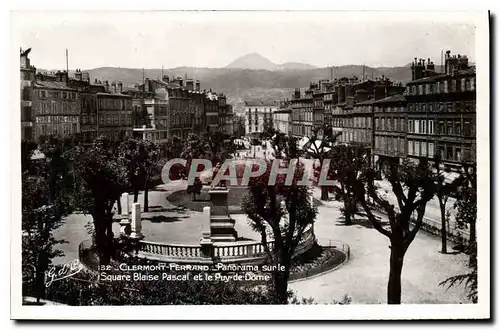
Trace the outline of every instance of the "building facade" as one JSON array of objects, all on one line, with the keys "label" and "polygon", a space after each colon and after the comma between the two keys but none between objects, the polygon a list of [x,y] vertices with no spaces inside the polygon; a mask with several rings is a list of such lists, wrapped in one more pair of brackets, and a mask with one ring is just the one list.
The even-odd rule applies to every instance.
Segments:
[{"label": "building facade", "polygon": [[407,154],[407,145],[406,130],[407,126],[406,115],[406,100],[405,96],[401,94],[397,94],[372,102],[372,108],[374,113],[375,131],[373,145],[372,149],[373,153],[373,164],[378,168],[390,163],[399,163],[401,159],[405,158]]},{"label": "building facade", "polygon": [[32,86],[32,112],[35,117],[35,131],[34,138],[37,139],[41,136],[49,135],[50,134],[63,136],[72,135],[78,135],[80,132],[80,112],[81,106],[79,98],[79,90],[69,87],[67,71],[59,71],[54,75],[47,75],[37,74],[36,79]]},{"label": "building facade", "polygon": [[412,81],[407,84],[406,96],[408,109],[407,118],[408,157],[415,158],[433,158],[435,153],[439,153],[444,164],[452,168],[459,167],[463,161],[476,162],[476,77],[475,68],[469,65],[467,56],[453,55],[447,50],[445,57],[445,73],[435,73],[434,65],[430,60],[416,59],[412,64]]},{"label": "building facade", "polygon": [[36,68],[30,64],[30,60],[28,56],[32,48],[29,49],[20,51],[20,82],[21,80],[20,88],[21,102],[20,106],[21,112],[21,139],[29,140],[34,138],[34,122],[35,118],[32,113],[32,97],[33,85],[35,81]]},{"label": "building facade", "polygon": [[270,102],[258,101],[245,101],[245,111],[246,123],[245,130],[247,134],[254,135],[258,135],[264,132],[269,128],[273,127],[273,114],[278,108],[278,103],[275,101]]},{"label": "building facade", "polygon": [[120,140],[128,137],[132,137],[132,97],[128,95],[112,91],[114,92],[97,93],[97,111],[98,115],[97,128],[97,135],[103,135],[111,139]]},{"label": "building facade", "polygon": [[292,135],[297,137],[310,136],[312,131],[313,123],[313,92],[317,85],[312,82],[309,87],[304,89],[300,88],[296,89],[291,100],[292,130]]},{"label": "building facade", "polygon": [[281,102],[278,110],[273,113],[273,128],[278,131],[285,134],[291,134],[292,122],[292,114],[291,105],[289,101],[286,100]]}]

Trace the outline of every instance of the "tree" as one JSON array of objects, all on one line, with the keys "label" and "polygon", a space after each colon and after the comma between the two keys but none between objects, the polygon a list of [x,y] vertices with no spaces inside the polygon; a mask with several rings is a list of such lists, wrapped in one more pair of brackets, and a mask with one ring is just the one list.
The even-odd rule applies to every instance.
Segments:
[{"label": "tree", "polygon": [[37,143],[33,140],[24,140],[24,138],[21,142],[21,168],[22,172],[26,172],[25,171],[30,169],[31,167],[32,161],[32,157],[34,152],[37,148]]},{"label": "tree", "polygon": [[434,167],[436,182],[435,181],[436,189],[436,194],[439,204],[440,208],[441,222],[441,253],[447,254],[447,223],[448,219],[447,214],[446,207],[449,197],[457,191],[457,185],[459,184],[459,180],[455,180],[451,182],[446,182],[446,174],[450,172],[444,168],[440,153],[436,153],[434,160]]},{"label": "tree", "polygon": [[[275,184],[270,184],[269,179],[271,172],[271,166],[267,166],[267,170],[262,176],[251,178],[242,206],[250,221],[252,228],[260,233],[262,242],[270,263],[283,266],[285,271],[277,271],[273,273],[273,286],[277,302],[281,304],[287,304],[289,296],[287,288],[292,258],[295,250],[299,243],[306,228],[313,225],[316,216],[317,210],[311,201],[309,187],[297,184],[304,174],[303,166],[297,165],[291,184],[287,186],[286,177],[279,174]],[[274,250],[269,250],[267,236],[269,232],[274,242]]]},{"label": "tree", "polygon": [[45,273],[51,265],[52,258],[63,255],[62,251],[54,248],[55,245],[63,241],[54,240],[53,231],[59,227],[64,214],[58,205],[50,202],[49,193],[49,183],[46,177],[39,175],[30,175],[27,170],[22,176],[22,254],[23,276],[28,282],[30,286],[29,291],[22,294],[34,294],[38,302],[45,296],[44,277]]},{"label": "tree", "polygon": [[113,207],[115,202],[127,188],[128,184],[127,165],[123,157],[118,156],[116,145],[104,137],[98,137],[89,148],[85,148],[77,146],[67,155],[66,160],[71,161],[74,169],[75,187],[67,192],[72,198],[74,208],[92,216],[95,231],[96,245],[99,256],[99,260],[101,264],[108,264],[113,253],[113,239],[114,237],[112,229],[113,215]]},{"label": "tree", "polygon": [[477,241],[476,232],[477,210],[477,178],[476,165],[464,163],[462,166],[462,171],[457,181],[458,187],[456,205],[457,210],[456,219],[456,223],[459,228],[464,228],[469,227],[469,240],[465,250],[469,255],[469,267],[471,271],[464,274],[453,276],[439,284],[451,287],[464,283],[468,292],[468,298],[474,303],[478,302],[477,254]]},{"label": "tree", "polygon": [[50,265],[53,257],[62,255],[62,251],[55,249],[55,245],[62,242],[54,239],[52,232],[59,227],[64,216],[71,212],[71,207],[68,196],[63,192],[73,187],[73,180],[70,174],[71,168],[64,160],[64,153],[71,148],[74,142],[72,138],[61,138],[53,135],[40,138],[39,156],[32,160],[33,151],[37,150],[37,144],[33,141],[25,141],[21,142],[22,162],[22,228],[23,232],[22,243],[22,252],[23,274],[30,280],[31,287],[38,300],[44,296],[44,274]]},{"label": "tree", "polygon": [[140,141],[135,139],[127,139],[120,144],[119,149],[119,153],[127,169],[127,174],[129,185],[133,191],[134,199],[133,198],[134,203],[138,202],[139,191],[143,186],[143,181],[141,169],[141,158],[142,156],[139,151]]},{"label": "tree", "polygon": [[458,196],[455,207],[457,208],[456,221],[457,226],[462,229],[469,227],[469,238],[466,251],[470,256],[469,264],[472,265],[476,262],[475,258],[476,258],[475,254],[477,250],[477,236],[476,232],[477,212],[477,168],[475,164],[464,163],[462,166],[462,170],[458,179],[457,178],[458,192],[457,191]]},{"label": "tree", "polygon": [[357,181],[363,171],[367,169],[369,156],[367,153],[365,148],[361,146],[355,146],[337,145],[332,148],[331,155],[331,171],[333,176],[337,179],[340,184],[340,189],[335,190],[340,194],[344,204],[342,211],[346,225],[352,225],[352,219],[358,210],[358,201],[356,191],[356,187]]},{"label": "tree", "polygon": [[[419,159],[418,165],[406,160],[401,164],[390,164],[386,174],[398,203],[397,207],[378,194],[374,181],[376,173],[372,168],[367,168],[358,179],[356,185],[357,198],[365,211],[368,219],[374,228],[390,240],[390,267],[387,296],[389,304],[401,304],[401,276],[405,253],[414,239],[421,226],[427,203],[433,196],[435,192],[434,177],[426,159]],[[387,214],[389,221],[389,227],[385,226],[373,213],[371,207],[366,200],[367,195],[372,198],[376,206],[382,209]],[[411,227],[414,212],[416,212],[416,219]]]},{"label": "tree", "polygon": [[182,140],[176,136],[173,136],[172,138],[168,140],[166,144],[162,145],[162,156],[168,159],[179,158],[181,155],[183,151],[184,147]]},{"label": "tree", "polygon": [[40,136],[39,149],[44,157],[44,161],[40,164],[44,164],[44,172],[48,179],[49,187],[49,197],[51,202],[55,202],[56,196],[65,197],[57,192],[63,189],[61,185],[68,184],[68,181],[73,181],[69,174],[72,170],[69,164],[64,157],[64,154],[80,143],[75,136],[68,136],[62,137],[54,135],[49,135],[47,136]]},{"label": "tree", "polygon": [[271,145],[274,151],[275,157],[277,159],[297,159],[303,155],[303,151],[298,147],[298,143],[297,138],[291,135],[288,135],[284,133],[276,131],[274,135],[271,136]]},{"label": "tree", "polygon": [[[327,159],[331,153],[331,149],[335,144],[337,139],[341,134],[341,132],[334,133],[329,125],[323,125],[325,126],[313,128],[311,136],[307,136],[308,140],[303,147],[304,153],[311,158],[319,160],[321,166],[323,166],[325,159]],[[327,186],[321,186],[321,200],[327,200],[329,199]]]},{"label": "tree", "polygon": [[158,170],[157,165],[161,158],[160,148],[154,142],[147,140],[141,140],[139,144],[139,171],[143,180],[144,186],[144,211],[147,212],[149,211],[148,195],[149,189],[149,185],[154,175],[158,175]]}]

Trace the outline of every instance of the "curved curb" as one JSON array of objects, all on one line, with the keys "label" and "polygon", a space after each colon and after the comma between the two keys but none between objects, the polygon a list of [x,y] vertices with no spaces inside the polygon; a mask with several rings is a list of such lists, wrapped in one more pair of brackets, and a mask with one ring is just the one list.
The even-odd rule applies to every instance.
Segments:
[{"label": "curved curb", "polygon": [[344,259],[341,263],[326,271],[319,273],[306,277],[288,281],[289,285],[291,283],[296,283],[307,280],[313,279],[320,276],[327,274],[336,270],[343,266],[346,263],[350,260],[350,247],[347,243],[338,242],[341,243],[348,248],[347,249],[348,253],[343,252],[345,251],[340,250],[335,247],[334,249],[339,252],[343,254],[345,258]]}]

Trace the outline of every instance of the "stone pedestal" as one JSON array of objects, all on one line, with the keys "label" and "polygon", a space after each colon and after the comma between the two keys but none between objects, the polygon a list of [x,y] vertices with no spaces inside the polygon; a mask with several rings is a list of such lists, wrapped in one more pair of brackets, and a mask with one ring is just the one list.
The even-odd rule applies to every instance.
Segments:
[{"label": "stone pedestal", "polygon": [[236,242],[237,234],[234,228],[235,220],[230,218],[228,204],[228,197],[229,189],[226,187],[213,187],[209,192],[211,203],[212,205],[210,209],[210,234],[212,241],[217,242]]},{"label": "stone pedestal", "polygon": [[131,231],[130,225],[131,223],[129,215],[130,210],[129,199],[129,194],[127,193],[123,193],[120,199],[121,209],[120,232],[124,235],[128,235],[132,232]]},{"label": "stone pedestal", "polygon": [[140,203],[133,203],[132,209],[131,220],[131,231],[130,238],[139,240],[143,238],[144,237],[141,232],[142,228],[141,221],[141,210]]}]

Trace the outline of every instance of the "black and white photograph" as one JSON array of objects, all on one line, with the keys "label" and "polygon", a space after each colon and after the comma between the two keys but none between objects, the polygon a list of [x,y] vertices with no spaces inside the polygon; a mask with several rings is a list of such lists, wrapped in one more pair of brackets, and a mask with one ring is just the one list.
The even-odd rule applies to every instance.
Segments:
[{"label": "black and white photograph", "polygon": [[11,16],[11,176],[11,319],[188,319],[309,319],[352,320],[387,319],[486,319],[490,317],[490,195],[489,12],[416,11],[412,12],[324,11],[12,11]]}]

